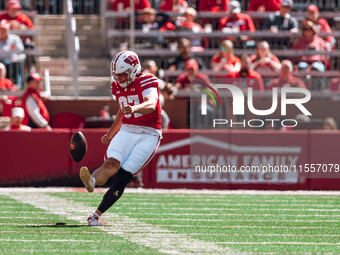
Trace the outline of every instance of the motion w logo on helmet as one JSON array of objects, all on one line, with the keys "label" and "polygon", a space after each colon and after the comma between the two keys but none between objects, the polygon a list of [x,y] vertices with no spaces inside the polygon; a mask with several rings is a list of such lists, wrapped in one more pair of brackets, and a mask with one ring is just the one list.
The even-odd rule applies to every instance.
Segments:
[{"label": "motion w logo on helmet", "polygon": [[135,66],[135,65],[139,64],[139,61],[137,57],[133,55],[132,55],[128,56],[128,57],[124,59],[124,62],[131,65],[131,66]]}]

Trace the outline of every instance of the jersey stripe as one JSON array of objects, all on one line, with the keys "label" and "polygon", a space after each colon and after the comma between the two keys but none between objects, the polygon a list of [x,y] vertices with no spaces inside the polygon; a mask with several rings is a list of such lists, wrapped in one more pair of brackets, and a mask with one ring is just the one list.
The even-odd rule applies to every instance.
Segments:
[{"label": "jersey stripe", "polygon": [[140,84],[142,84],[148,81],[153,80],[155,81],[159,80],[155,77],[151,77],[151,78],[146,79],[140,82]]},{"label": "jersey stripe", "polygon": [[141,84],[141,87],[148,85],[153,84],[157,86],[158,86],[158,83],[155,81],[151,81],[143,84]]}]

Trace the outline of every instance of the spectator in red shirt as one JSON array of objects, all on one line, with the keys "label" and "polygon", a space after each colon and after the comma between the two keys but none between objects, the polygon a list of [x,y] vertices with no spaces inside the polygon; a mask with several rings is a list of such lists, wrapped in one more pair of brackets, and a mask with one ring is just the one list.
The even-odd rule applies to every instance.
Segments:
[{"label": "spectator in red shirt", "polygon": [[[130,0],[113,0],[112,6],[112,10],[117,11],[130,10]],[[151,6],[149,0],[135,0],[134,3],[135,3],[134,5],[135,11],[140,11],[146,8],[151,8]]]},{"label": "spectator in red shirt", "polygon": [[[312,21],[304,21],[302,31],[303,31],[302,38],[296,40],[293,44],[292,49],[298,50],[319,51],[326,51],[327,47],[325,41],[317,35],[317,31]],[[304,70],[308,71],[312,69],[317,70],[322,72],[325,71],[325,63],[328,58],[324,55],[310,55],[306,56],[300,57],[297,66],[300,70]]]},{"label": "spectator in red shirt", "polygon": [[248,55],[242,55],[241,60],[241,68],[239,72],[233,72],[226,76],[229,81],[229,83],[233,84],[238,87],[242,89],[245,89],[250,87],[256,90],[264,91],[264,84],[261,75],[255,71],[251,70],[250,69],[251,61]]},{"label": "spectator in red shirt", "polygon": [[207,85],[211,84],[211,82],[207,76],[203,74],[198,72],[199,71],[199,67],[198,62],[194,59],[190,59],[186,61],[185,66],[185,73],[181,75],[177,78],[177,82],[175,86],[180,89],[190,89],[191,86],[198,84],[203,85]]},{"label": "spectator in red shirt", "polygon": [[340,70],[338,76],[338,77],[333,78],[330,83],[329,88],[330,91],[340,91]]},{"label": "spectator in red shirt", "polygon": [[256,53],[256,55],[251,56],[251,60],[252,64],[251,65],[251,69],[256,71],[259,72],[276,72],[278,73],[281,69],[281,64],[278,58],[270,52],[270,47],[267,41],[261,41],[258,45]]},{"label": "spectator in red shirt", "polygon": [[[229,12],[227,17],[222,18],[219,22],[218,29],[224,32],[231,33],[238,33],[241,31],[246,31],[255,32],[255,26],[250,16],[246,14],[242,14],[240,4],[238,1],[230,1],[229,8]],[[227,39],[231,40],[235,43],[240,44],[247,48],[253,48],[255,44],[254,41],[250,40],[248,36],[241,35],[237,37],[239,38],[233,37]]]},{"label": "spectator in red shirt", "polygon": [[227,71],[227,75],[231,72],[236,72],[240,70],[241,65],[241,61],[238,57],[234,56],[234,52],[233,45],[232,41],[228,40],[225,40],[221,42],[218,54],[214,55],[211,61],[211,68],[215,71]]},{"label": "spectator in red shirt", "polygon": [[39,74],[35,73],[31,73],[27,79],[27,88],[22,98],[22,106],[25,111],[25,117],[22,124],[28,125],[32,128],[45,128],[50,131],[52,130],[49,124],[50,117],[46,106],[40,94],[41,90],[42,92],[42,87],[40,83],[43,79]]},{"label": "spectator in red shirt", "polygon": [[307,88],[304,82],[300,79],[299,78],[292,75],[293,69],[293,65],[291,61],[289,60],[283,60],[282,63],[282,67],[280,72],[280,76],[272,81],[266,89],[270,90],[274,87],[280,88],[285,87],[290,87]]},{"label": "spectator in red shirt", "polygon": [[4,64],[0,63],[0,91],[4,91],[9,90],[15,91],[15,88],[11,80],[10,80],[4,77],[6,77],[6,68]]},{"label": "spectator in red shirt", "polygon": [[6,7],[6,12],[0,15],[0,21],[5,19],[5,20],[9,21],[10,25],[11,25],[10,29],[12,30],[19,29],[21,30],[34,29],[34,26],[32,21],[29,17],[25,15],[20,12],[21,6],[19,1],[17,0],[8,0]]},{"label": "spectator in red shirt", "polygon": [[11,120],[11,125],[6,127],[4,130],[12,130],[29,131],[27,132],[31,131],[31,128],[29,126],[21,124],[25,116],[24,109],[20,107],[16,107],[12,109]]},{"label": "spectator in red shirt", "polygon": [[168,12],[175,12],[184,13],[188,5],[187,1],[183,0],[163,0],[163,1],[159,8],[159,11]]},{"label": "spectator in red shirt", "polygon": [[179,17],[176,21],[176,27],[179,28],[183,28],[187,30],[189,30],[196,33],[201,32],[203,32],[203,29],[201,25],[195,22],[194,22],[196,18],[197,14],[196,10],[193,8],[190,7],[185,10],[183,17]]},{"label": "spectator in red shirt", "polygon": [[[314,5],[310,5],[307,9],[307,15],[306,19],[314,23],[315,28],[316,26],[317,33],[322,32],[328,33],[332,33],[332,30],[329,25],[327,21],[327,20],[324,19],[319,17],[319,11],[318,7]],[[330,51],[335,45],[335,38],[332,36],[327,36],[325,39],[327,47]]]},{"label": "spectator in red shirt", "polygon": [[250,5],[249,3],[248,11],[267,12],[275,12],[280,10],[280,8],[282,0],[250,0]]},{"label": "spectator in red shirt", "polygon": [[[2,116],[9,117],[11,116],[11,110],[16,106],[20,105],[21,103],[18,97],[16,96],[9,96],[3,95],[5,96],[0,96],[0,112]],[[12,81],[6,78],[6,68],[4,64],[0,63],[0,92],[3,91],[16,91],[16,86],[15,88],[12,82]]]},{"label": "spectator in red shirt", "polygon": [[[178,16],[175,22],[176,26],[176,30],[179,31],[181,30],[195,32],[193,33],[198,33],[203,32],[203,29],[201,25],[195,22],[194,21],[197,15],[197,13],[195,9],[190,7],[185,10],[184,15],[185,16],[179,17]],[[195,49],[191,50],[196,51],[204,51],[204,49],[200,46],[202,46],[200,37],[196,37],[198,38],[191,38],[191,43],[192,47],[200,47]]]},{"label": "spectator in red shirt", "polygon": [[219,12],[226,12],[228,9],[229,4],[229,0],[199,0],[198,9],[198,11],[202,11]]}]

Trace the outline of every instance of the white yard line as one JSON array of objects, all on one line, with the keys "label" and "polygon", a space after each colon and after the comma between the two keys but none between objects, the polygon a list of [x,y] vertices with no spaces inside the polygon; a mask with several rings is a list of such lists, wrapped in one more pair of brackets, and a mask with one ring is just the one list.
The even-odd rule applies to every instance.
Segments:
[{"label": "white yard line", "polygon": [[[102,231],[119,236],[132,242],[140,244],[166,254],[202,254],[206,253],[217,254],[235,254],[236,252],[227,248],[221,247],[212,242],[207,242],[192,238],[184,234],[181,234],[164,229],[154,225],[140,222],[138,219],[111,213],[104,214],[110,220],[110,225],[99,227]],[[95,209],[78,202],[72,201],[62,198],[47,195],[42,193],[45,189],[36,189],[29,191],[23,189],[14,191],[7,189],[0,189],[0,194],[4,195],[23,203],[29,204],[33,206],[67,218],[78,222],[85,223],[88,215]]]},{"label": "white yard line", "polygon": [[[228,228],[226,229],[233,228],[245,228],[250,229],[255,228],[274,229],[328,229],[331,227],[327,226],[281,226],[272,226],[244,225],[235,225],[226,226],[228,225],[218,226],[204,226],[196,225],[195,228],[214,228],[221,229]],[[158,226],[165,227],[173,227],[180,228],[182,227],[191,228],[193,227],[192,224],[188,225],[184,224],[183,225],[175,224],[157,224]]]},{"label": "white yard line", "polygon": [[[298,217],[296,218],[303,217],[301,218],[310,217],[331,217],[329,218],[336,217],[334,218],[340,217],[340,213],[339,215],[308,215],[302,214],[304,215],[294,214],[279,214],[275,213],[271,214],[263,214],[259,213],[255,214],[248,214],[250,213],[245,214],[225,213],[219,213],[221,214],[215,213],[172,213],[162,212],[162,215],[179,216],[206,216],[210,217],[217,216],[236,216],[245,217],[243,216],[252,217],[264,217],[268,216],[271,217],[275,216],[282,217]],[[130,215],[153,215],[156,213],[152,212],[126,212],[123,214]]]},{"label": "white yard line", "polygon": [[[307,217],[328,217],[332,218],[332,217],[336,218],[340,217],[340,214],[284,214],[280,214],[273,212],[272,214],[268,213],[227,213],[223,212],[219,213],[170,213],[162,212],[162,215],[185,216],[200,216],[198,215],[207,216],[238,216],[243,217],[247,216],[252,217],[271,217],[275,216],[284,217],[284,216],[291,217],[303,218]],[[21,214],[19,215],[28,214],[49,214],[49,212],[39,211],[40,212],[32,211],[19,211],[20,207],[16,207],[19,209],[18,211],[12,211],[0,210],[0,214]],[[136,211],[134,212],[126,212],[123,214],[130,215],[154,215],[154,212],[142,212]],[[193,208],[181,208],[178,210],[185,211],[212,211],[208,208],[201,208],[193,210]],[[119,211],[122,208],[117,206],[113,208]],[[171,208],[162,208],[168,210]],[[152,210],[152,208],[148,208],[148,210]],[[295,211],[301,211],[300,209]],[[324,210],[327,212],[329,210]],[[171,209],[175,210],[174,208]],[[215,210],[217,209],[212,209]],[[224,210],[219,210],[222,211]]]},{"label": "white yard line", "polygon": [[[270,234],[250,233],[242,233],[240,234],[236,233],[231,234],[234,236],[274,236],[301,237],[340,237],[340,234]],[[67,234],[74,235],[75,233],[76,232],[76,234],[102,234],[102,232],[81,231],[77,230],[77,231],[74,232],[70,231],[39,231],[39,233],[48,234]],[[28,230],[20,231],[16,231],[12,230],[10,231],[0,231],[0,233],[36,233],[36,231],[26,231]],[[225,236],[230,237],[231,235],[230,233],[226,234],[222,233],[209,233],[208,236]],[[191,233],[188,235],[193,236],[207,236],[207,235],[206,233]]]},{"label": "white yard line", "polygon": [[[183,207],[178,208],[168,207],[165,206],[161,208],[164,210],[168,210],[189,211],[191,210],[196,211],[238,211],[245,212],[245,208],[232,208],[212,207],[201,207],[203,208]],[[301,212],[305,211],[312,212],[340,212],[340,209],[325,209],[305,208],[257,208],[253,208],[250,210],[255,211],[296,211]],[[138,206],[138,209],[159,209],[157,208],[153,208],[145,206],[145,207],[140,206],[137,202]],[[244,213],[245,216],[248,213]],[[118,207],[114,207],[117,208],[118,210]]]},{"label": "white yard line", "polygon": [[339,220],[291,220],[281,220],[275,219],[271,220],[263,219],[204,219],[184,218],[177,218],[177,217],[172,219],[168,218],[161,218],[153,217],[151,218],[137,218],[140,220],[146,220],[165,221],[190,221],[209,222],[225,222],[229,221],[236,222],[309,222],[307,223],[312,222],[314,223],[319,222],[330,222],[339,223]]},{"label": "white yard line", "polygon": [[44,217],[36,216],[37,217],[29,216],[15,216],[11,215],[6,217],[0,216],[0,219],[30,219],[45,220],[53,220],[53,218]]},{"label": "white yard line", "polygon": [[[316,235],[310,234],[269,234],[250,233],[245,233],[237,234],[239,233],[234,233],[231,235],[236,236],[277,236],[281,236],[290,237],[288,236],[295,237],[339,237],[340,235],[336,234],[314,234]],[[213,233],[209,233],[210,236],[229,236],[229,238],[231,234],[221,234]],[[205,236],[208,234],[204,233],[192,233],[189,235],[194,236]]]},{"label": "white yard line", "polygon": [[[194,194],[229,195],[235,194],[240,195],[301,195],[331,196],[340,196],[340,191],[319,191],[297,190],[287,191],[265,190],[215,190],[177,189],[155,189],[133,188],[126,188],[125,191],[127,193],[155,194]],[[0,188],[0,192],[5,191],[11,190],[13,192],[21,192],[25,189],[25,192],[60,192],[81,191],[86,192],[86,189],[82,188]],[[103,193],[108,190],[104,188],[96,188],[94,192]]]},{"label": "white yard line", "polygon": [[330,246],[336,245],[336,246],[340,245],[340,243],[323,243],[305,242],[218,242],[216,243],[223,244],[231,244],[254,245],[266,245],[270,244],[271,245],[279,244],[286,245],[315,245],[319,246],[320,245],[332,245]]},{"label": "white yard line", "polygon": [[[330,229],[330,227],[328,226],[276,226],[268,226],[248,225],[235,225],[225,226],[227,225],[219,226],[204,226],[196,225],[195,228],[214,228],[221,229],[228,228],[226,229],[239,228],[245,228],[250,229],[254,228],[275,229]],[[174,227],[179,228],[184,227],[189,228],[193,228],[193,224],[180,224],[182,225],[176,224],[157,224],[157,227]],[[4,225],[23,226],[37,226],[37,224],[31,223],[26,224],[22,223],[0,223],[0,225]],[[105,227],[114,226],[116,226],[111,222],[109,222],[110,225],[105,225]],[[141,223],[141,224],[146,225],[151,225],[146,223]],[[49,225],[45,223],[40,225]],[[129,231],[126,229],[124,229],[124,231]],[[135,230],[131,230],[132,233]]]},{"label": "white yard line", "polygon": [[[284,207],[284,209],[286,205],[282,204],[275,204],[277,205],[270,204],[266,204],[246,203],[234,203],[230,204],[223,201],[218,202],[220,203],[210,203],[209,205],[209,209],[212,205],[216,206],[221,205],[229,207],[256,207],[274,207],[272,206],[280,207]],[[340,208],[340,205],[322,205],[303,203],[291,203],[290,205],[289,203],[289,208],[293,207],[297,207],[301,208],[308,207],[306,208],[314,207],[318,208],[319,207],[323,208],[326,207],[331,207]],[[160,202],[138,202],[138,200],[137,200],[133,202],[127,201],[122,201],[121,204],[128,205],[133,205],[137,203],[140,205],[145,205],[150,206],[154,205],[159,206]],[[185,203],[181,202],[180,203],[176,202],[172,202],[166,203],[166,205],[171,206],[175,206],[184,204],[188,204],[188,203],[192,205],[195,204],[201,204],[206,201],[202,201],[190,202],[189,201]],[[207,201],[205,202],[210,202],[211,201]],[[339,201],[340,203],[340,198]]]},{"label": "white yard line", "polygon": [[[44,242],[71,242],[80,243],[78,242],[87,243],[98,243],[98,240],[91,240],[73,239],[49,239],[43,240],[39,239],[35,240],[29,239],[31,240],[23,239],[0,239],[0,242],[37,242],[35,243]],[[120,242],[124,243],[127,241],[122,240],[118,240],[114,239],[116,240],[101,240],[101,242],[116,242],[114,243]]]}]

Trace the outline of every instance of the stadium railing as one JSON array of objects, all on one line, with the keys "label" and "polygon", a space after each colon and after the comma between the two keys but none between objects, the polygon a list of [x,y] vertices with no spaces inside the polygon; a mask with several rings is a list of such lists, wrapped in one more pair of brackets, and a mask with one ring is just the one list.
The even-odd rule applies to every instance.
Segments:
[{"label": "stadium railing", "polygon": [[[100,6],[100,0],[73,0],[72,3],[74,11],[74,14],[99,14]],[[43,0],[37,0],[33,1],[29,0],[27,1],[20,1],[23,10],[22,12],[27,15],[27,13],[31,10],[40,14],[47,14],[45,11]],[[57,15],[65,14],[64,4],[64,0],[49,0],[49,7],[48,14]],[[7,0],[0,0],[0,9],[6,9]]]}]

